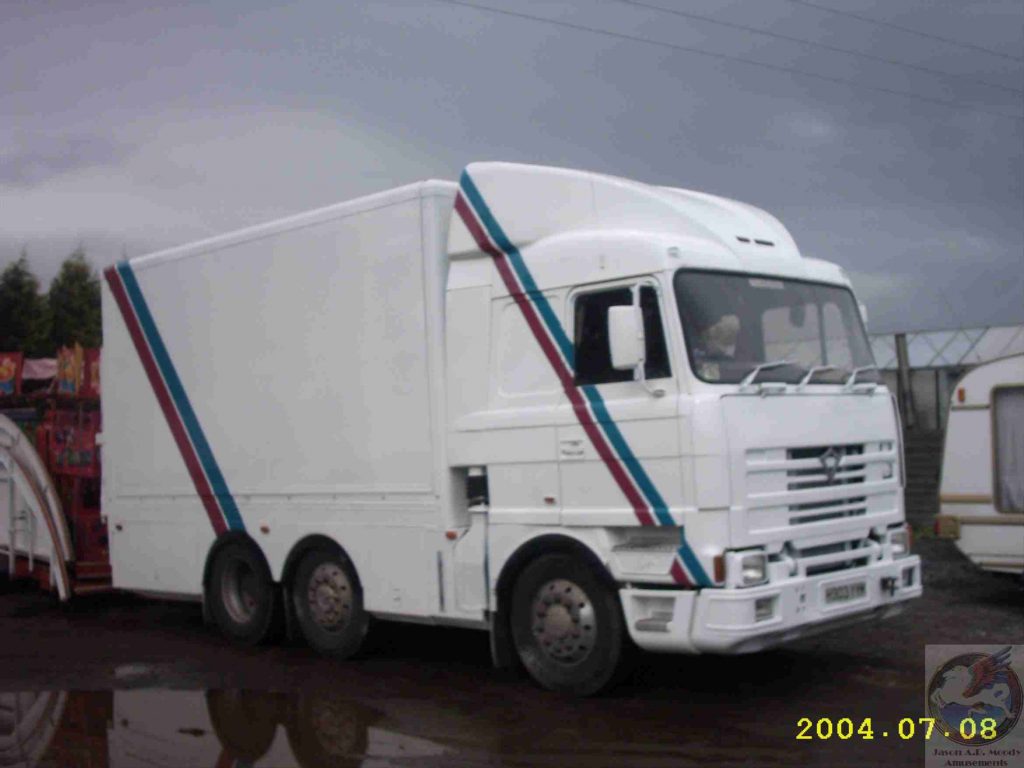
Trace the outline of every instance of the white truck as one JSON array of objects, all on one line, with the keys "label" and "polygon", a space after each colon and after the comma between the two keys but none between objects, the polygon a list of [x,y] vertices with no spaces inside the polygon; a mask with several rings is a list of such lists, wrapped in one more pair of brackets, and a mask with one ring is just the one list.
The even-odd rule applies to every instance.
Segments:
[{"label": "white truck", "polygon": [[959,549],[978,567],[995,572],[1024,575],[1024,353],[988,362],[968,371],[953,389],[946,432],[939,494],[940,514],[935,521],[936,533],[941,537],[954,539]]},{"label": "white truck", "polygon": [[609,685],[630,642],[650,651],[742,654],[861,619],[890,615],[921,593],[920,560],[911,554],[903,510],[901,440],[893,398],[879,381],[849,280],[838,266],[801,256],[786,228],[765,212],[729,199],[577,171],[502,163],[475,163],[455,182],[427,181],[118,264],[107,271],[103,313],[103,507],[109,524],[114,587],[141,593],[198,599],[224,633],[243,642],[259,642],[280,618],[315,649],[343,657],[357,652],[371,617],[488,629],[496,665],[520,664],[544,687],[584,695]]}]

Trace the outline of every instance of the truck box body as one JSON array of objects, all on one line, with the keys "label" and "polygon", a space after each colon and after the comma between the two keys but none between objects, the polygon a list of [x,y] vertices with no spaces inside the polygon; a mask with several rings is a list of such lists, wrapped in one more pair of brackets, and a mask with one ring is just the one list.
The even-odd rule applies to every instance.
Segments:
[{"label": "truck box body", "polygon": [[[161,408],[112,291],[104,291],[104,508],[112,524],[111,553],[115,586],[133,590],[200,595],[205,557],[219,529],[243,530],[267,545],[267,557],[279,574],[286,553],[277,550],[273,542],[292,543],[305,530],[328,533],[341,522],[352,540],[386,526],[389,553],[402,561],[434,560],[422,539],[425,529],[442,525],[439,511],[448,496],[441,405],[444,390],[441,333],[446,265],[445,242],[454,184],[424,183],[298,216],[275,224],[157,254],[119,266],[120,281],[158,373],[167,384],[171,412]],[[389,569],[366,586],[367,604],[419,612],[436,603],[436,579],[402,578],[403,569]],[[179,422],[191,449],[181,452],[169,423]],[[199,496],[195,475],[209,477],[213,500]],[[359,568],[374,555],[375,547],[352,547]],[[260,535],[260,525],[271,525],[273,536]],[[194,454],[193,466],[181,457]]]}]

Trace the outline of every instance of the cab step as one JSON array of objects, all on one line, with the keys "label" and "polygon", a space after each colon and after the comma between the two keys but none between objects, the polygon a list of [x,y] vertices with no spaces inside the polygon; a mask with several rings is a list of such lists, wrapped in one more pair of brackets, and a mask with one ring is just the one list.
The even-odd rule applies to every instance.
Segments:
[{"label": "cab step", "polygon": [[73,583],[72,592],[75,595],[85,595],[114,592],[114,588],[111,581],[106,580],[104,581],[87,582],[85,583],[77,582]]},{"label": "cab step", "polygon": [[74,576],[77,581],[92,581],[97,580],[102,581],[111,579],[112,572],[110,563],[107,561],[77,561],[73,564]]},{"label": "cab step", "polygon": [[642,632],[656,632],[667,633],[669,630],[669,625],[673,618],[673,614],[666,612],[655,612],[652,616],[637,620],[634,625],[635,629]]}]

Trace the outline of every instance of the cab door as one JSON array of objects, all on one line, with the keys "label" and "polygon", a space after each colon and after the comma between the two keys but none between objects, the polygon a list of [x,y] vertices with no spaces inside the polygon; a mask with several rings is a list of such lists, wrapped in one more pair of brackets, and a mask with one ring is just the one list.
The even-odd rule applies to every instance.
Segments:
[{"label": "cab door", "polygon": [[[662,287],[652,278],[583,287],[569,295],[565,327],[573,342],[574,394],[561,409],[557,436],[563,525],[600,525],[673,524],[673,511],[681,506],[682,485],[679,434],[676,423],[678,387],[669,352],[666,309]],[[636,304],[643,318],[645,349],[644,376],[641,380],[637,371],[619,371],[612,367],[608,329],[608,308]]]}]

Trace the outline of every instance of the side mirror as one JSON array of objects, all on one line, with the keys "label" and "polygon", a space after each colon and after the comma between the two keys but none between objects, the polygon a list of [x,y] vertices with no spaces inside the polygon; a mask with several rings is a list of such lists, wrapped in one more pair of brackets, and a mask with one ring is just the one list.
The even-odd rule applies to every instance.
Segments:
[{"label": "side mirror", "polygon": [[858,302],[858,307],[862,321],[866,328],[868,322],[868,313],[866,305],[864,303]]},{"label": "side mirror", "polygon": [[638,308],[634,306],[613,306],[608,309],[608,334],[612,367],[617,370],[634,370],[644,362],[645,344],[643,326]]}]

